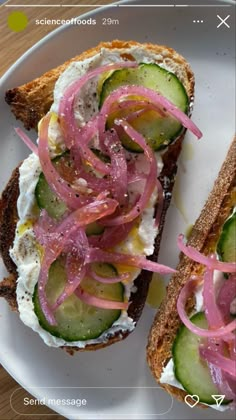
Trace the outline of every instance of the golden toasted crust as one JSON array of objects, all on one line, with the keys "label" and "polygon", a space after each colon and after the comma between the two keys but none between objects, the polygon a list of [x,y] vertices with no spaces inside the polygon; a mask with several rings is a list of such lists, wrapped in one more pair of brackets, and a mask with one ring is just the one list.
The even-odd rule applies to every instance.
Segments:
[{"label": "golden toasted crust", "polygon": [[[47,72],[43,75],[36,79],[19,87],[14,88],[7,91],[5,98],[16,118],[22,121],[26,129],[36,128],[39,121],[49,110],[53,101],[53,93],[55,84],[58,78],[61,74],[67,68],[69,64],[75,61],[82,61],[100,52],[101,48],[116,49],[129,48],[133,46],[143,46],[148,50],[160,55],[160,60],[162,63],[164,58],[166,64],[173,65],[173,71],[178,70],[182,76],[181,78],[189,97],[193,97],[194,87],[194,77],[191,69],[189,65],[183,57],[171,48],[165,46],[155,45],[149,43],[143,44],[133,41],[125,41],[115,40],[111,42],[102,42],[97,46],[88,50],[57,67]],[[126,55],[128,59],[133,58]]]},{"label": "golden toasted crust", "polygon": [[[128,42],[124,41],[112,41],[114,42],[103,43],[60,66],[48,72],[39,78],[18,88],[8,91],[6,95],[6,100],[11,106],[17,118],[21,119],[27,128],[35,127],[41,118],[49,109],[53,99],[53,91],[55,83],[60,74],[63,72],[70,62],[84,59],[98,53],[102,47],[111,49],[118,48],[128,48],[132,46],[139,46],[144,45],[132,41]],[[160,245],[161,236],[164,224],[165,215],[170,203],[171,197],[171,192],[174,184],[177,167],[176,163],[181,150],[182,143],[185,132],[183,132],[179,138],[173,144],[169,146],[163,157],[164,166],[159,179],[163,185],[165,196],[163,211],[161,217],[160,227],[158,236],[156,237],[154,254],[150,258],[156,261],[158,256]],[[194,95],[194,76],[187,62],[180,55],[170,48],[148,44],[144,44],[147,49],[161,55],[166,60],[171,60],[172,66],[176,65],[176,72],[180,73],[191,103]],[[143,270],[135,281],[138,291],[131,295],[128,314],[136,323],[141,315],[146,298],[151,277],[151,273]],[[13,175],[2,196],[6,198],[6,202],[3,207],[0,217],[0,231],[2,226],[6,225],[6,216],[9,220],[8,227],[11,231],[11,236],[15,234],[16,219],[13,214],[16,208],[16,203],[18,194],[14,194],[14,203],[11,202],[12,213],[5,210],[9,208],[7,204],[10,197],[5,191],[13,189],[12,184],[15,178]],[[13,262],[13,267],[12,272],[15,280],[7,279],[0,283],[0,296],[7,298],[10,304],[13,305],[15,297],[16,283],[16,270]],[[85,350],[93,350],[107,346],[126,337],[129,333],[118,333],[114,336],[109,338],[107,342],[94,345],[86,346]],[[5,228],[4,233],[0,239],[0,250],[5,251],[1,253],[5,262],[9,257],[9,249],[12,242],[5,247],[7,232]],[[84,350],[65,346],[64,348],[71,354],[75,351]],[[7,281],[11,288],[6,289],[5,286]],[[130,56],[126,58],[133,59]],[[165,181],[169,178],[169,182]]]},{"label": "golden toasted crust", "polygon": [[[219,237],[222,226],[232,210],[236,202],[236,136],[232,143],[215,183],[212,191],[202,211],[193,228],[189,239],[188,244],[207,255],[214,250]],[[191,275],[202,272],[203,266],[193,262],[187,257],[181,254],[179,263],[177,268],[177,272],[172,278],[168,286],[167,294],[154,320],[149,336],[147,348],[147,361],[155,378],[159,382],[163,368],[168,362],[172,356],[171,350],[174,339],[181,323],[177,310],[177,299],[182,288]],[[187,393],[184,391],[167,384],[159,384],[179,400],[183,401]],[[188,304],[187,312],[191,312],[196,302],[192,298]],[[206,407],[200,403],[199,406]]]}]

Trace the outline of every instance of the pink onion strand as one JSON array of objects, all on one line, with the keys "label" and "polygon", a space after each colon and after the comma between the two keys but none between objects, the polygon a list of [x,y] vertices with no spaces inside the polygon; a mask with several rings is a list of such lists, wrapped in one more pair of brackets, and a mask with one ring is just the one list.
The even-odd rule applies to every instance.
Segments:
[{"label": "pink onion strand", "polygon": [[119,301],[108,300],[96,297],[90,294],[80,287],[78,287],[75,291],[75,295],[81,300],[87,304],[93,306],[104,309],[116,309],[127,310],[128,308],[128,302],[117,302]]},{"label": "pink onion strand", "polygon": [[38,156],[38,149],[37,147],[27,135],[19,128],[14,128],[14,129],[17,134],[25,144],[34,154]]}]

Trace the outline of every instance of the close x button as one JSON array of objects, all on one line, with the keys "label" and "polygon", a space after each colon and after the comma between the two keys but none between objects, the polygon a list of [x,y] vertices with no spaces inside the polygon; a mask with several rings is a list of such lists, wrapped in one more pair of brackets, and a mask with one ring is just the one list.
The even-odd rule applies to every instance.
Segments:
[{"label": "close x button", "polygon": [[229,15],[224,18],[223,18],[219,15],[217,15],[217,17],[220,21],[217,26],[217,28],[219,28],[225,26],[228,28],[230,28],[230,26],[227,22],[228,18],[229,20],[230,15]]}]

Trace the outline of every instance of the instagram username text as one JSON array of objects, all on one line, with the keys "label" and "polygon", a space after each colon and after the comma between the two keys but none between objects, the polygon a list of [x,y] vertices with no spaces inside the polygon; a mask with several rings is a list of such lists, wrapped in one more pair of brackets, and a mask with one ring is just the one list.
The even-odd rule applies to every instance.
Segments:
[{"label": "instagram username text", "polygon": [[81,19],[77,18],[65,19],[50,19],[44,18],[42,19],[36,19],[35,22],[36,25],[70,25],[68,24],[75,25],[96,25],[96,19],[88,18],[90,19]]}]

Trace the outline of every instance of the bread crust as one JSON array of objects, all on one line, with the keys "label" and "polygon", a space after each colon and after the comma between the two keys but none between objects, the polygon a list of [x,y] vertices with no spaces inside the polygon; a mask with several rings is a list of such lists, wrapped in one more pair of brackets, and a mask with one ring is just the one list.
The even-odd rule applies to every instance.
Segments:
[{"label": "bread crust", "polygon": [[17,212],[16,204],[19,193],[19,167],[15,168],[7,185],[5,189],[2,194],[0,201],[0,218],[1,222],[0,237],[0,252],[4,261],[5,266],[9,272],[9,273],[16,274],[15,265],[10,257],[9,252],[10,247],[14,239],[15,235],[15,228],[18,217]]},{"label": "bread crust", "polygon": [[[177,269],[177,273],[172,277],[167,289],[167,294],[155,318],[149,334],[147,349],[147,361],[154,376],[162,387],[179,400],[183,402],[187,392],[167,384],[163,384],[159,382],[163,368],[168,362],[172,356],[172,346],[181,322],[177,310],[177,300],[181,290],[192,274],[201,274],[203,270],[203,266],[194,262],[181,253]],[[215,247],[219,237],[221,229],[225,221],[230,214],[236,202],[236,138],[235,136],[214,185],[213,189],[208,198],[199,217],[195,223],[188,241],[188,244],[207,255],[215,250]],[[194,298],[189,300],[186,310],[189,314],[194,308],[195,302]],[[206,408],[206,406],[200,403],[197,405]]]},{"label": "bread crust", "polygon": [[192,101],[194,90],[194,75],[189,65],[185,59],[173,49],[165,46],[148,43],[143,44],[133,41],[127,41],[116,40],[109,42],[102,42],[98,45],[69,60],[61,65],[47,72],[34,80],[19,87],[16,87],[7,91],[5,97],[6,102],[10,105],[12,111],[17,119],[20,119],[23,123],[26,129],[37,128],[37,125],[40,120],[49,110],[53,102],[53,93],[55,84],[60,75],[61,75],[71,62],[82,61],[97,54],[103,48],[112,50],[117,49],[129,48],[133,46],[143,46],[148,50],[157,54],[164,55],[164,59],[168,62],[172,61],[176,64],[176,68],[181,68],[183,73],[183,83],[190,99]]},{"label": "bread crust", "polygon": [[[58,67],[46,73],[39,78],[31,82],[17,88],[11,90],[6,93],[6,99],[9,104],[16,117],[21,119],[27,129],[35,127],[49,109],[53,100],[53,91],[55,83],[60,75],[71,62],[79,60],[83,60],[96,54],[103,48],[114,49],[128,48],[132,46],[143,46],[157,54],[165,54],[166,59],[175,61],[177,69],[180,65],[181,71],[185,76],[183,83],[188,94],[190,103],[192,103],[194,95],[194,76],[192,70],[186,60],[171,48],[149,44],[142,44],[132,41],[117,41],[101,43],[96,47],[89,50]],[[154,254],[149,258],[156,262],[160,246],[161,236],[164,224],[165,216],[171,200],[171,194],[174,184],[177,167],[177,160],[180,153],[185,132],[184,130],[177,140],[171,144],[163,155],[163,160],[164,166],[159,178],[162,184],[165,196],[164,205],[161,217],[159,233],[156,238]],[[18,194],[15,190],[11,203],[11,207],[14,211],[6,211],[9,207],[10,195],[6,191],[14,190],[15,184],[15,174],[9,182],[2,196],[2,211],[0,215],[0,231],[6,224],[6,217],[9,220],[8,227],[11,231],[12,242],[5,246],[7,233],[7,229],[3,229],[2,237],[0,237],[0,248],[5,265],[9,256],[9,250],[14,239],[16,223],[15,213]],[[142,312],[148,292],[149,283],[151,279],[151,273],[143,270],[135,281],[138,292],[131,294],[128,314],[136,323]],[[5,279],[0,285],[0,296],[5,297],[11,306],[17,308],[16,297],[16,282],[17,276],[16,267],[12,261],[11,274],[11,278]],[[71,354],[75,351],[92,350],[98,349],[106,346],[125,338],[130,332],[121,333],[117,332],[114,336],[109,337],[108,341],[100,344],[89,345],[84,349],[74,347],[64,346],[64,349]]]}]

